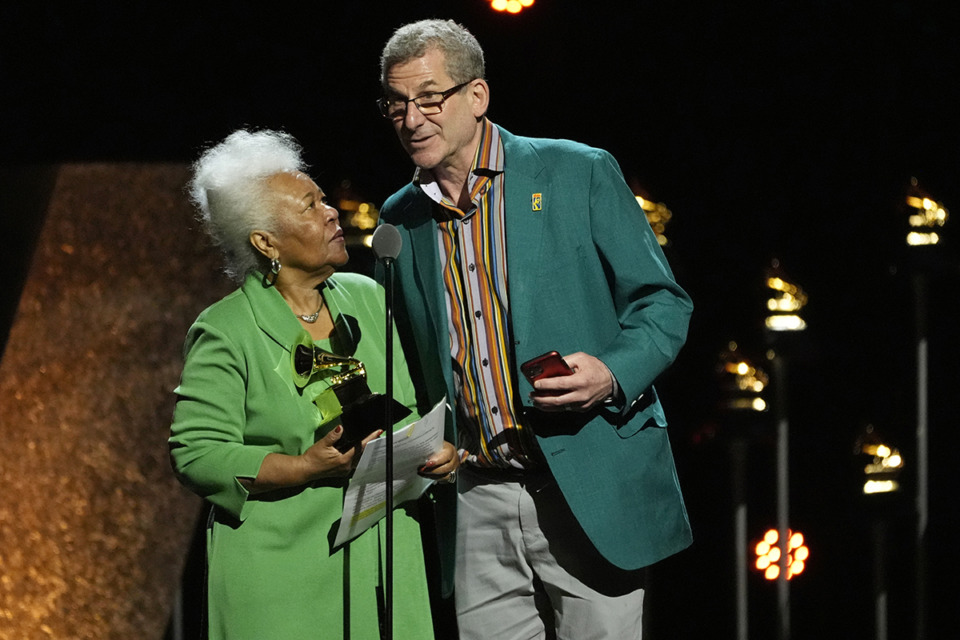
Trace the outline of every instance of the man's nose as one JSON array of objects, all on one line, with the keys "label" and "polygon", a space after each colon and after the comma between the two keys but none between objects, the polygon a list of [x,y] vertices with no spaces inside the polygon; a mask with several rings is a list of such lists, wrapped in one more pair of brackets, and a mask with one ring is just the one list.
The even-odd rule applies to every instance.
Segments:
[{"label": "man's nose", "polygon": [[425,119],[424,115],[420,111],[420,110],[412,100],[406,104],[406,109],[403,120],[406,127],[410,129],[413,129],[420,125]]}]

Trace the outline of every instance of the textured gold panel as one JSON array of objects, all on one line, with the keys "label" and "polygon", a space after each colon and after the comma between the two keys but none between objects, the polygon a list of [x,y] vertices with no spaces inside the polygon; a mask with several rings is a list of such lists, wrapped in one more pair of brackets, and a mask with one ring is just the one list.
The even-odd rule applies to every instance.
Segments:
[{"label": "textured gold panel", "polygon": [[169,466],[166,442],[186,329],[200,310],[232,288],[221,274],[219,257],[198,228],[183,192],[188,170],[181,165],[89,164],[62,165],[0,368],[0,640],[43,638],[138,639],[163,637],[201,503],[178,485]]}]

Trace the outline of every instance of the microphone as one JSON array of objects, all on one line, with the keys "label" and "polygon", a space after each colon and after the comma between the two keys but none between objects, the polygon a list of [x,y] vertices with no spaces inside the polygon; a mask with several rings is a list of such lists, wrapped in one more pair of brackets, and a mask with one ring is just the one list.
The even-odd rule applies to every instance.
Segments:
[{"label": "microphone", "polygon": [[396,227],[390,224],[386,223],[377,227],[372,236],[372,248],[374,255],[377,259],[388,263],[393,261],[398,255],[402,246],[402,239]]}]

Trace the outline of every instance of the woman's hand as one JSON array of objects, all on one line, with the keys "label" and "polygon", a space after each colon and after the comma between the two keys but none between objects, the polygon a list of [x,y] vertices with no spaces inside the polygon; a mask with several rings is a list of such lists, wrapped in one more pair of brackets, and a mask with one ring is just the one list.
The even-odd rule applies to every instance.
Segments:
[{"label": "woman's hand", "polygon": [[352,473],[359,461],[360,455],[366,444],[382,434],[384,430],[377,430],[371,433],[356,446],[342,453],[334,446],[343,434],[343,427],[338,425],[303,453],[301,457],[306,467],[306,473],[311,480],[320,478],[339,477],[347,477]]},{"label": "woman's hand", "polygon": [[337,426],[321,439],[307,449],[302,455],[294,456],[270,452],[264,459],[256,478],[242,477],[238,479],[249,492],[256,493],[303,485],[322,478],[347,477],[351,474],[359,461],[360,454],[367,443],[382,434],[382,430],[374,431],[355,447],[343,453],[333,447],[343,434],[342,426]]},{"label": "woman's hand", "polygon": [[426,463],[417,470],[420,476],[448,483],[454,483],[456,480],[456,471],[460,464],[460,458],[454,445],[445,441],[440,451],[430,457]]}]

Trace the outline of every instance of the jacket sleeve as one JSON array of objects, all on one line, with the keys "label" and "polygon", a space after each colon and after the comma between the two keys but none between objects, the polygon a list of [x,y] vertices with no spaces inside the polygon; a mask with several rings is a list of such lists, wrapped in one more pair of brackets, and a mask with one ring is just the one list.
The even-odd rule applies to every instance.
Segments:
[{"label": "jacket sleeve", "polygon": [[249,445],[244,442],[246,381],[247,371],[245,359],[240,349],[216,327],[197,321],[188,332],[185,349],[186,357],[180,384],[176,390],[177,398],[169,443],[172,463],[180,480],[197,494],[243,520],[252,504],[247,502],[249,494],[237,477],[256,477],[269,448]]},{"label": "jacket sleeve", "polygon": [[677,283],[644,213],[623,178],[619,166],[607,151],[597,150],[592,165],[590,208],[591,235],[604,269],[621,329],[611,342],[595,355],[607,365],[616,378],[624,394],[627,410],[650,388],[656,378],[673,362],[685,341],[692,307],[690,298]]}]

